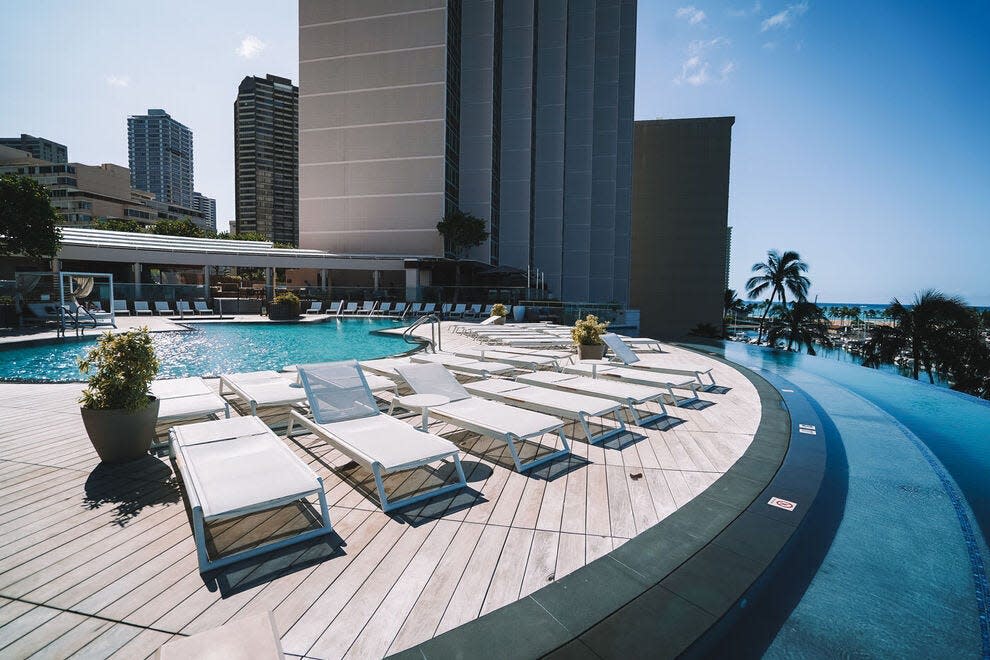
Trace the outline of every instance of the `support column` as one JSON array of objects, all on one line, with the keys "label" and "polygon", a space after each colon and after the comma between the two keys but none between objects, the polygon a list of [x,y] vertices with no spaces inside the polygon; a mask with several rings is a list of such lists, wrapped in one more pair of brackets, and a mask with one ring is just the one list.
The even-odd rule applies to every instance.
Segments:
[{"label": "support column", "polygon": [[373,287],[376,292],[380,287],[381,271],[377,270],[373,270]]},{"label": "support column", "polygon": [[142,294],[141,280],[142,280],[142,263],[133,263],[132,269],[134,288],[134,293],[135,299],[140,298]]},{"label": "support column", "polygon": [[274,295],[273,284],[273,267],[265,267],[265,275],[266,297],[267,299],[271,299]]},{"label": "support column", "polygon": [[209,301],[211,300],[210,292],[210,288],[211,284],[210,279],[210,275],[211,267],[207,265],[208,266],[204,266],[204,278],[203,282],[204,290],[204,300]]}]

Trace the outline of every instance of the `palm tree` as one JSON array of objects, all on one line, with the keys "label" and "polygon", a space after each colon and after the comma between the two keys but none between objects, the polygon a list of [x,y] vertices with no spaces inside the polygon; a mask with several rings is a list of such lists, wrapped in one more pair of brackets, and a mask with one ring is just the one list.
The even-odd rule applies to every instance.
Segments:
[{"label": "palm tree", "polygon": [[925,371],[930,382],[934,384],[934,375],[940,366],[954,361],[951,351],[952,342],[946,341],[954,334],[963,330],[974,321],[962,299],[933,290],[927,290],[916,296],[912,305],[905,306],[895,297],[884,314],[894,321],[892,326],[876,326],[871,330],[870,338],[864,346],[864,365],[875,367],[882,363],[891,363],[902,351],[909,351],[912,358],[912,377],[918,381],[921,369]]},{"label": "palm tree", "polygon": [[778,314],[771,322],[768,329],[768,340],[771,345],[782,339],[787,341],[787,350],[791,350],[795,343],[799,352],[804,345],[809,355],[816,355],[814,343],[831,348],[832,343],[828,333],[828,324],[824,311],[814,303],[805,301],[800,301],[792,304],[789,308],[785,307],[779,309]]},{"label": "palm tree", "polygon": [[746,305],[738,296],[736,290],[732,289],[726,289],[724,296],[724,305],[722,331],[723,336],[727,336],[727,327],[730,316],[744,312]]},{"label": "palm tree", "polygon": [[766,262],[758,262],[752,266],[752,272],[760,274],[752,276],[746,283],[748,298],[755,299],[769,292],[763,315],[761,319],[758,341],[762,341],[765,321],[771,305],[775,299],[779,299],[781,304],[786,307],[786,292],[790,291],[798,301],[805,301],[811,281],[803,274],[808,270],[807,264],[800,259],[800,255],[793,251],[786,251],[781,255],[776,249],[768,250]]}]

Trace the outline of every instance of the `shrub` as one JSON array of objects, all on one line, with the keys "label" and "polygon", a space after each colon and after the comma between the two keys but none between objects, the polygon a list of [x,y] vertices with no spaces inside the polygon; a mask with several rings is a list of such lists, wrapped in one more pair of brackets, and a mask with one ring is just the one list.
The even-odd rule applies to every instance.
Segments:
[{"label": "shrub", "polygon": [[80,401],[85,409],[112,409],[137,410],[144,408],[148,403],[148,388],[158,371],[159,365],[147,327],[114,335],[109,332],[101,336],[97,345],[84,358],[79,360],[79,369],[84,374],[90,374],[87,386],[83,391]]},{"label": "shrub", "polygon": [[291,292],[282,292],[275,296],[273,300],[273,304],[277,304],[284,303],[297,306],[300,306],[300,298],[295,294]]},{"label": "shrub", "polygon": [[600,322],[597,316],[589,314],[585,319],[577,319],[575,326],[571,331],[571,335],[574,342],[581,345],[601,345],[604,343],[600,337],[606,332],[608,322]]},{"label": "shrub", "polygon": [[494,305],[490,313],[494,316],[499,316],[503,317],[507,316],[507,309],[502,303],[498,303]]}]

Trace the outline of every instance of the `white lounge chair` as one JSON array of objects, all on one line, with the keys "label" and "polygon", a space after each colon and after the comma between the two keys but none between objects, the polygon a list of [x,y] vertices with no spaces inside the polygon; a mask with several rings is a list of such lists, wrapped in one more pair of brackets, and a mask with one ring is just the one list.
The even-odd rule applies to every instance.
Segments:
[{"label": "white lounge chair", "polygon": [[314,301],[306,311],[305,314],[320,314],[322,310],[323,304],[321,301]]},{"label": "white lounge chair", "polygon": [[[373,474],[381,508],[385,512],[428,498],[468,486],[456,445],[441,437],[414,429],[411,425],[380,412],[365,376],[355,360],[318,365],[299,365],[298,372],[313,416],[311,420],[295,411],[291,412],[288,431],[291,435],[294,423],[298,423],[329,443],[351,459],[370,469]],[[390,500],[385,490],[384,475],[429,465],[441,461],[452,461],[458,478],[456,482],[395,500]]]},{"label": "white lounge chair", "polygon": [[[517,470],[523,472],[554,459],[570,454],[570,448],[563,430],[564,423],[561,419],[545,414],[512,407],[505,404],[474,397],[440,364],[417,364],[397,367],[397,371],[416,393],[443,395],[450,399],[450,403],[431,407],[430,413],[440,419],[459,427],[506,443]],[[524,463],[520,460],[518,443],[531,438],[540,438],[546,434],[557,434],[564,448]]]},{"label": "white lounge chair", "polygon": [[454,305],[449,303],[445,303],[441,305],[440,312],[441,317],[445,319],[449,319]]},{"label": "white lounge chair", "polygon": [[556,358],[536,355],[515,354],[497,350],[475,349],[453,349],[452,353],[457,356],[482,361],[493,361],[532,371],[548,368],[560,371],[561,366]]},{"label": "white lounge chair", "polygon": [[204,314],[209,315],[213,315],[213,310],[207,305],[205,301],[201,300],[197,300],[193,302],[194,308],[197,315],[202,315]]},{"label": "white lounge chair", "polygon": [[[620,413],[624,405],[615,401],[587,395],[539,387],[503,379],[489,379],[465,384],[465,388],[470,394],[497,401],[517,407],[524,408],[579,422],[589,444],[596,444],[626,431],[626,425]],[[596,435],[592,433],[589,423],[589,418],[597,417],[602,418],[610,415],[618,422],[619,427],[606,430]]]},{"label": "white lounge chair", "polygon": [[[613,354],[614,359],[629,367],[657,373],[663,373],[684,376],[695,376],[699,389],[707,390],[718,387],[713,375],[713,367],[706,370],[698,369],[680,369],[667,367],[660,363],[643,360],[630,348],[624,340],[614,333],[606,333],[601,337]],[[706,376],[709,382],[705,382]]]},{"label": "white lounge chair", "polygon": [[422,314],[431,314],[436,313],[436,303],[425,303],[422,310]]},{"label": "white lounge chair", "polygon": [[466,304],[456,304],[452,309],[445,313],[445,318],[456,318],[460,319],[463,318],[467,310]]},{"label": "white lounge chair", "polygon": [[193,310],[190,306],[188,302],[184,300],[178,300],[176,304],[177,306],[177,311],[181,317],[187,314],[191,315],[194,314]]},{"label": "white lounge chair", "polygon": [[[332,529],[322,480],[256,417],[239,417],[170,428],[170,453],[183,480],[191,509],[193,530],[200,572],[204,572],[299,542],[331,533]],[[318,499],[322,518],[320,527],[221,557],[210,558],[207,550],[206,525],[213,522],[280,507],[315,495]]]},{"label": "white lounge chair", "polygon": [[169,306],[167,302],[163,301],[154,301],[155,312],[160,315],[163,315],[167,314],[172,315],[174,312]]},{"label": "white lounge chair", "polygon": [[160,400],[158,424],[216,416],[222,411],[228,419],[230,415],[229,404],[214,390],[208,386],[202,378],[195,377],[151,381],[150,392]]},{"label": "white lounge chair", "polygon": [[407,310],[407,302],[396,302],[391,312],[390,316],[397,318],[403,318]]},{"label": "white lounge chair", "polygon": [[392,303],[390,302],[382,302],[376,311],[377,315],[382,316],[387,316],[391,313]]},{"label": "white lounge chair", "polygon": [[449,353],[439,353],[435,354],[425,353],[417,353],[410,356],[410,361],[418,363],[430,363],[442,365],[456,370],[461,373],[480,376],[487,378],[493,375],[506,374],[515,371],[515,367],[509,364],[496,362],[485,362],[468,358],[459,357]]},{"label": "white lounge chair", "polygon": [[[667,418],[667,411],[663,401],[666,391],[660,388],[601,379],[595,379],[571,374],[545,371],[520,375],[516,378],[517,382],[615,400],[626,404],[634,425],[641,426]],[[642,417],[636,406],[652,403],[659,405],[660,412]]]},{"label": "white lounge chair", "polygon": [[339,316],[343,305],[343,300],[331,302],[329,306],[325,311],[326,314],[331,314]]},{"label": "white lounge chair", "polygon": [[339,315],[355,315],[358,311],[358,306],[356,302],[347,302],[343,309],[339,313]]},{"label": "white lounge chair", "polygon": [[408,313],[414,315],[420,314],[423,309],[423,303],[419,302],[412,302],[408,309]]},{"label": "white lounge chair", "polygon": [[[296,371],[281,373],[273,371],[257,371],[222,375],[220,379],[220,395],[228,389],[248,404],[252,415],[256,415],[259,408],[278,406],[290,406],[305,402],[306,396]],[[368,378],[373,391],[391,391],[394,395],[397,391],[396,383],[384,376]]]},{"label": "white lounge chair", "polygon": [[369,316],[373,314],[376,308],[377,301],[369,301],[365,300],[367,301],[363,301],[361,308],[356,312],[364,315]]},{"label": "white lounge chair", "polygon": [[[678,376],[639,369],[617,366],[612,363],[602,361],[596,364],[580,362],[572,365],[567,365],[562,368],[562,372],[588,377],[597,380],[616,381],[666,389],[667,393],[665,398],[667,403],[677,406],[682,406],[699,400],[698,393],[700,386],[697,380],[692,378],[683,381],[683,376]],[[679,396],[672,392],[674,388],[690,391],[690,396]],[[670,379],[674,376],[675,380]]]},{"label": "white lounge chair", "polygon": [[621,335],[618,336],[630,346],[638,347],[642,350],[645,350],[659,352],[663,352],[661,344],[659,341],[651,338],[637,337],[632,337]]},{"label": "white lounge chair", "polygon": [[115,315],[128,316],[132,313],[129,311],[126,300],[119,299],[115,299],[114,302],[114,311]]},{"label": "white lounge chair", "polygon": [[153,312],[149,309],[147,301],[142,301],[136,300],[134,303],[134,310],[136,315],[152,315]]}]

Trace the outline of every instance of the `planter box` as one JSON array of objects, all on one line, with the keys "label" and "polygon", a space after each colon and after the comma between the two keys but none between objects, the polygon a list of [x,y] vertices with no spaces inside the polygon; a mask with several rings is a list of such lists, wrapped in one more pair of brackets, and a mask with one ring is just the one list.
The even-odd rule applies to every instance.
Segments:
[{"label": "planter box", "polygon": [[578,344],[578,351],[579,359],[583,360],[586,359],[593,359],[598,360],[603,359],[606,348],[605,344],[597,345],[582,345]]},{"label": "planter box", "polygon": [[298,319],[300,315],[300,305],[289,303],[270,303],[268,306],[268,315],[270,320],[291,320]]}]

